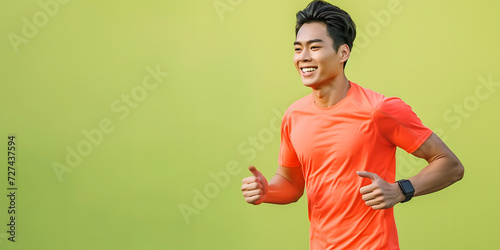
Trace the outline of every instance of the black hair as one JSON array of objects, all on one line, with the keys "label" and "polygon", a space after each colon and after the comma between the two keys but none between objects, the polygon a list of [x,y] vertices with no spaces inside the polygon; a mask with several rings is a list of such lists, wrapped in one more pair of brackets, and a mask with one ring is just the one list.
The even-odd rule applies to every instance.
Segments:
[{"label": "black hair", "polygon": [[[336,52],[340,46],[344,44],[348,45],[349,48],[352,52],[353,43],[356,36],[356,29],[355,24],[348,13],[336,6],[325,1],[315,0],[310,2],[304,10],[298,12],[296,16],[297,22],[296,21],[295,36],[303,24],[317,22],[326,23],[328,34],[333,40],[333,46]],[[344,67],[347,61],[344,63]]]}]

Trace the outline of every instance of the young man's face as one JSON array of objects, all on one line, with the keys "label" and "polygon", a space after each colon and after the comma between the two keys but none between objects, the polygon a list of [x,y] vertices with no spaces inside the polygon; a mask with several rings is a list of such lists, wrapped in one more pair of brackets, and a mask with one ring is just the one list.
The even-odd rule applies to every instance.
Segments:
[{"label": "young man's face", "polygon": [[328,34],[326,24],[318,22],[304,24],[297,33],[296,40],[294,43],[295,48],[294,63],[302,79],[304,85],[309,87],[316,88],[326,84],[327,85],[331,83],[343,70],[342,57],[333,48],[333,40]]}]

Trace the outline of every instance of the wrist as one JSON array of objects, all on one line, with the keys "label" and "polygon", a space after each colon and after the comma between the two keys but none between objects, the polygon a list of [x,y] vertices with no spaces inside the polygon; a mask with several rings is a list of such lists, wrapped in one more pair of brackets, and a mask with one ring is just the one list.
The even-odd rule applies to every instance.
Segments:
[{"label": "wrist", "polygon": [[401,201],[399,202],[404,203],[412,199],[413,195],[414,197],[415,190],[412,184],[409,180],[402,179],[402,180],[397,181],[397,183],[399,186],[401,191],[404,196],[404,199]]},{"label": "wrist", "polygon": [[395,184],[394,182],[394,184],[396,191],[397,194],[396,199],[397,203],[399,203],[403,202],[406,198],[405,194],[404,194],[399,185],[400,184],[396,182]]}]

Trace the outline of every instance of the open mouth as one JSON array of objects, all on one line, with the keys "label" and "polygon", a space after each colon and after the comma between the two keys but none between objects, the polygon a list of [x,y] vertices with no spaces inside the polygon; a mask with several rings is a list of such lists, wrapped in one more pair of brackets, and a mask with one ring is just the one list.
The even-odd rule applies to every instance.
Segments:
[{"label": "open mouth", "polygon": [[305,68],[301,68],[302,72],[307,73],[309,73],[314,71],[318,68],[316,67],[303,67]]}]

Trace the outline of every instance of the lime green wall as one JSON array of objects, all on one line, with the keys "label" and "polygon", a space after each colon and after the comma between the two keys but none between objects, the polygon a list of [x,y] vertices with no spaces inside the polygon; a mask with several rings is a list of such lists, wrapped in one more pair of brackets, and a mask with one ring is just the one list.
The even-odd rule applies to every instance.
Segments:
[{"label": "lime green wall", "polygon": [[[245,203],[239,191],[241,179],[249,175],[247,165],[254,165],[270,179],[276,170],[279,145],[279,123],[284,109],[294,101],[310,92],[302,83],[292,64],[295,14],[309,1],[219,0],[172,1],[112,1],[43,0],[39,1],[1,1],[0,6],[0,137],[4,166],[0,172],[0,249],[308,249],[307,203],[305,196],[296,204],[285,206],[268,205],[252,206]],[[459,157],[466,168],[465,179],[442,192],[418,198],[395,208],[402,249],[493,249],[499,221],[497,195],[500,165],[496,155],[499,148],[500,62],[499,3],[494,1],[367,0],[345,1],[334,2],[350,13],[357,25],[359,35],[345,72],[350,80],[388,96],[398,96],[410,104],[426,125],[436,131]],[[8,242],[7,138],[11,134],[16,135],[16,243]],[[407,178],[417,173],[426,163],[398,151],[398,178]]]}]

